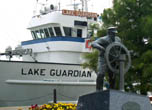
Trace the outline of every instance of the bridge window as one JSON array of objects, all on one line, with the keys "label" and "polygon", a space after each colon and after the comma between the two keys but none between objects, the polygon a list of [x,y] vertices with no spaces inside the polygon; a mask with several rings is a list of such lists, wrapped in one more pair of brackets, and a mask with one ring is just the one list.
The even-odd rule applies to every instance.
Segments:
[{"label": "bridge window", "polygon": [[82,29],[77,29],[77,37],[82,37]]},{"label": "bridge window", "polygon": [[54,29],[57,37],[58,36],[62,36],[61,30],[60,27],[54,27]]},{"label": "bridge window", "polygon": [[72,28],[68,27],[63,27],[65,34],[65,36],[72,36]]},{"label": "bridge window", "polygon": [[31,32],[33,39],[37,39],[37,37],[34,31],[31,31]]},{"label": "bridge window", "polygon": [[45,34],[43,30],[41,28],[40,30],[41,38],[45,38]]},{"label": "bridge window", "polygon": [[77,29],[76,28],[72,28],[72,37],[77,37]]},{"label": "bridge window", "polygon": [[38,39],[42,38],[41,37],[40,31],[38,30],[36,30],[35,33]]},{"label": "bridge window", "polygon": [[46,37],[49,37],[50,36],[47,28],[44,28],[44,32]]},{"label": "bridge window", "polygon": [[54,36],[55,36],[53,32],[53,31],[52,27],[47,28],[49,29],[49,34],[50,32],[51,37]]}]

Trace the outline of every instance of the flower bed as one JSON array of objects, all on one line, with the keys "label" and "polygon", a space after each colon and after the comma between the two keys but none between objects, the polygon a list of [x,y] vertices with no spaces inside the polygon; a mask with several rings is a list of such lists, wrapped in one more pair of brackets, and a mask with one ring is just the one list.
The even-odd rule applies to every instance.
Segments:
[{"label": "flower bed", "polygon": [[46,104],[39,106],[37,104],[35,105],[31,105],[31,107],[29,107],[29,110],[76,110],[77,104],[68,103],[70,104],[66,103],[48,103],[50,104]]}]

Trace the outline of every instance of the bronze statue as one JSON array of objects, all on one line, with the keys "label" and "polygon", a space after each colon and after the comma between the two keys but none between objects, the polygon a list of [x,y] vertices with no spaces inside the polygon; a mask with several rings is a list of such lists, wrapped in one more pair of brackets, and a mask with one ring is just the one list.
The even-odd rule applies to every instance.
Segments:
[{"label": "bronze statue", "polygon": [[114,89],[115,87],[115,80],[116,76],[115,73],[108,68],[107,65],[105,58],[105,51],[106,49],[111,43],[116,42],[121,42],[121,39],[120,38],[116,36],[117,31],[116,27],[109,27],[107,31],[107,35],[103,37],[101,37],[93,42],[92,42],[91,46],[94,48],[98,49],[100,53],[99,52],[98,62],[98,66],[97,70],[98,70],[96,82],[96,88],[97,92],[99,90],[103,90],[103,85],[105,73],[108,72],[109,78],[110,88]]}]

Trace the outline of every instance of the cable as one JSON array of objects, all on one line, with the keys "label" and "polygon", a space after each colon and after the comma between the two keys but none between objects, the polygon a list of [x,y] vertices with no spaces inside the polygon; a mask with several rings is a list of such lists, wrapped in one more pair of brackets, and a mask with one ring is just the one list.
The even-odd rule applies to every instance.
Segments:
[{"label": "cable", "polygon": [[66,96],[60,93],[58,93],[59,95],[67,98],[74,99],[76,99],[74,97]]},{"label": "cable", "polygon": [[[0,99],[0,102],[4,101],[7,102],[23,102],[36,100],[44,98],[50,96],[48,97],[53,96],[53,93],[49,93],[46,95],[40,96],[27,99],[16,100],[12,100]],[[62,96],[70,99],[74,99],[75,101],[75,98],[73,97],[67,96],[57,92],[57,97],[60,96]]]},{"label": "cable", "polygon": [[5,100],[1,99],[0,98],[0,103],[1,101],[10,102],[21,102],[22,101],[23,102],[28,101],[37,100],[45,97],[52,96],[53,96],[52,93],[49,93],[49,94],[42,96],[32,98],[19,100],[7,100],[3,99]]}]

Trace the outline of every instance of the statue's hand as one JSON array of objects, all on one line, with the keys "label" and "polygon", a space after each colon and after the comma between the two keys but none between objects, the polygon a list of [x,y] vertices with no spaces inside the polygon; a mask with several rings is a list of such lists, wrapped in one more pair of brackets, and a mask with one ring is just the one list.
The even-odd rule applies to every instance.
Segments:
[{"label": "statue's hand", "polygon": [[94,42],[91,44],[92,47],[98,49],[100,51],[101,51],[105,52],[105,48],[98,43]]}]

